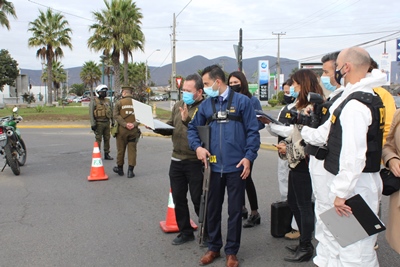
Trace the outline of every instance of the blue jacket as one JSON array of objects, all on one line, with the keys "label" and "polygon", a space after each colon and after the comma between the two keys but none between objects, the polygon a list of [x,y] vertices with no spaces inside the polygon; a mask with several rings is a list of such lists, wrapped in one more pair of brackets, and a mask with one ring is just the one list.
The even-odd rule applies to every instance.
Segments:
[{"label": "blue jacket", "polygon": [[[253,105],[248,97],[237,93],[234,93],[230,109],[230,114],[237,116],[241,116],[242,122],[233,120],[223,123],[219,123],[215,120],[209,123],[211,129],[210,134],[211,139],[209,153],[216,156],[216,163],[210,163],[212,172],[229,173],[243,170],[243,166],[236,168],[236,166],[244,157],[252,162],[256,159],[258,150],[260,146],[260,142],[259,127]],[[187,133],[188,135],[189,147],[194,151],[202,145],[198,135],[197,126],[206,125],[207,119],[213,115],[212,105],[211,101],[215,101],[216,111],[226,110],[229,96],[222,102],[222,106],[218,101],[218,97],[212,98],[208,98],[202,102],[196,114],[189,124]]]},{"label": "blue jacket", "polygon": [[[250,99],[253,107],[256,110],[262,110],[261,104],[258,98],[254,96],[253,95]],[[265,124],[258,120],[259,128],[260,131],[262,129],[265,128]]]}]

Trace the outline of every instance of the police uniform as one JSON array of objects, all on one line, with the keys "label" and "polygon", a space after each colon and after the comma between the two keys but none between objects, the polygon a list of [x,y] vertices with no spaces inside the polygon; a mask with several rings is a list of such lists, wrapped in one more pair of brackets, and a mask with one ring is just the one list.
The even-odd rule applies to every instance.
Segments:
[{"label": "police uniform", "polygon": [[[140,136],[140,131],[138,128],[139,123],[136,122],[133,104],[133,98],[131,94],[127,94],[127,95],[118,101],[115,105],[113,114],[115,120],[119,123],[118,132],[116,136],[117,154],[117,166],[113,170],[122,176],[124,174],[122,170],[124,163],[124,158],[126,149],[127,150],[128,156],[128,177],[129,175],[129,170],[131,170],[133,175],[133,169],[136,164],[137,147],[137,143]],[[132,123],[136,126],[130,130],[126,128],[127,123]],[[115,171],[119,168],[119,172]]]},{"label": "police uniform", "polygon": [[104,155],[105,159],[114,159],[109,156],[110,150],[110,119],[112,118],[111,103],[109,99],[96,97],[91,104],[90,109],[90,119],[92,128],[95,128],[95,139],[101,149],[102,138],[104,140]]}]

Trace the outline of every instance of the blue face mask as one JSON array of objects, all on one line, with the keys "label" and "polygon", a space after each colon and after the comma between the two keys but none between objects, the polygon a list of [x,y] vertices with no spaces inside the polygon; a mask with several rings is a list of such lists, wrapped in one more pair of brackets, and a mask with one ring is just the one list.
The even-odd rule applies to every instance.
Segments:
[{"label": "blue face mask", "polygon": [[326,76],[321,76],[321,81],[325,88],[330,91],[334,91],[336,88],[336,86],[333,86],[330,82],[330,77]]},{"label": "blue face mask", "polygon": [[194,94],[193,93],[184,91],[182,96],[182,100],[188,105],[190,105],[194,103],[195,102],[194,98]]},{"label": "blue face mask", "polygon": [[295,92],[294,87],[295,86],[290,86],[290,95],[295,98],[297,98],[299,93],[300,92]]},{"label": "blue face mask", "polygon": [[213,87],[212,89],[213,85],[214,87],[215,81],[212,86],[208,87],[206,88],[204,88],[204,92],[205,92],[207,96],[212,97],[217,97],[219,94],[219,90],[213,90]]}]

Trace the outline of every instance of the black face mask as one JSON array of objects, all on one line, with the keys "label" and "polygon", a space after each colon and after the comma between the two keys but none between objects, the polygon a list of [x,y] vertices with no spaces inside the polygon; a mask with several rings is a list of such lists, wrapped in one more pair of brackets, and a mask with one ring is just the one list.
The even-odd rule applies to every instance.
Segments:
[{"label": "black face mask", "polygon": [[231,89],[236,92],[239,93],[241,89],[241,85],[239,84],[235,85],[230,86]]},{"label": "black face mask", "polygon": [[344,74],[341,73],[341,69],[345,66],[343,65],[339,70],[335,70],[335,77],[334,75],[335,81],[339,84],[341,84],[341,79],[343,78]]},{"label": "black face mask", "polygon": [[288,95],[284,95],[284,100],[286,104],[290,104],[294,102],[295,100],[295,98],[291,96]]},{"label": "black face mask", "polygon": [[105,98],[107,93],[104,91],[100,91],[99,93],[98,91],[99,98]]}]

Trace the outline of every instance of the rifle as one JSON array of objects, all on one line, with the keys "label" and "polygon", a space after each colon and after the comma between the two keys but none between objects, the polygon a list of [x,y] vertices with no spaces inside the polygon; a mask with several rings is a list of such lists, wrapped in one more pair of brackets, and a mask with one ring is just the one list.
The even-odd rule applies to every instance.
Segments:
[{"label": "rifle", "polygon": [[[203,191],[201,197],[199,212],[199,217],[198,221],[200,225],[199,229],[199,244],[202,244],[204,237],[205,228],[207,212],[209,186],[209,184],[211,173],[209,158],[207,158],[207,163],[208,167],[204,168],[203,175],[203,188],[202,186]],[[203,147],[209,151],[210,147],[210,128],[209,124],[204,126],[197,126],[198,131],[200,139],[203,143]]]}]

